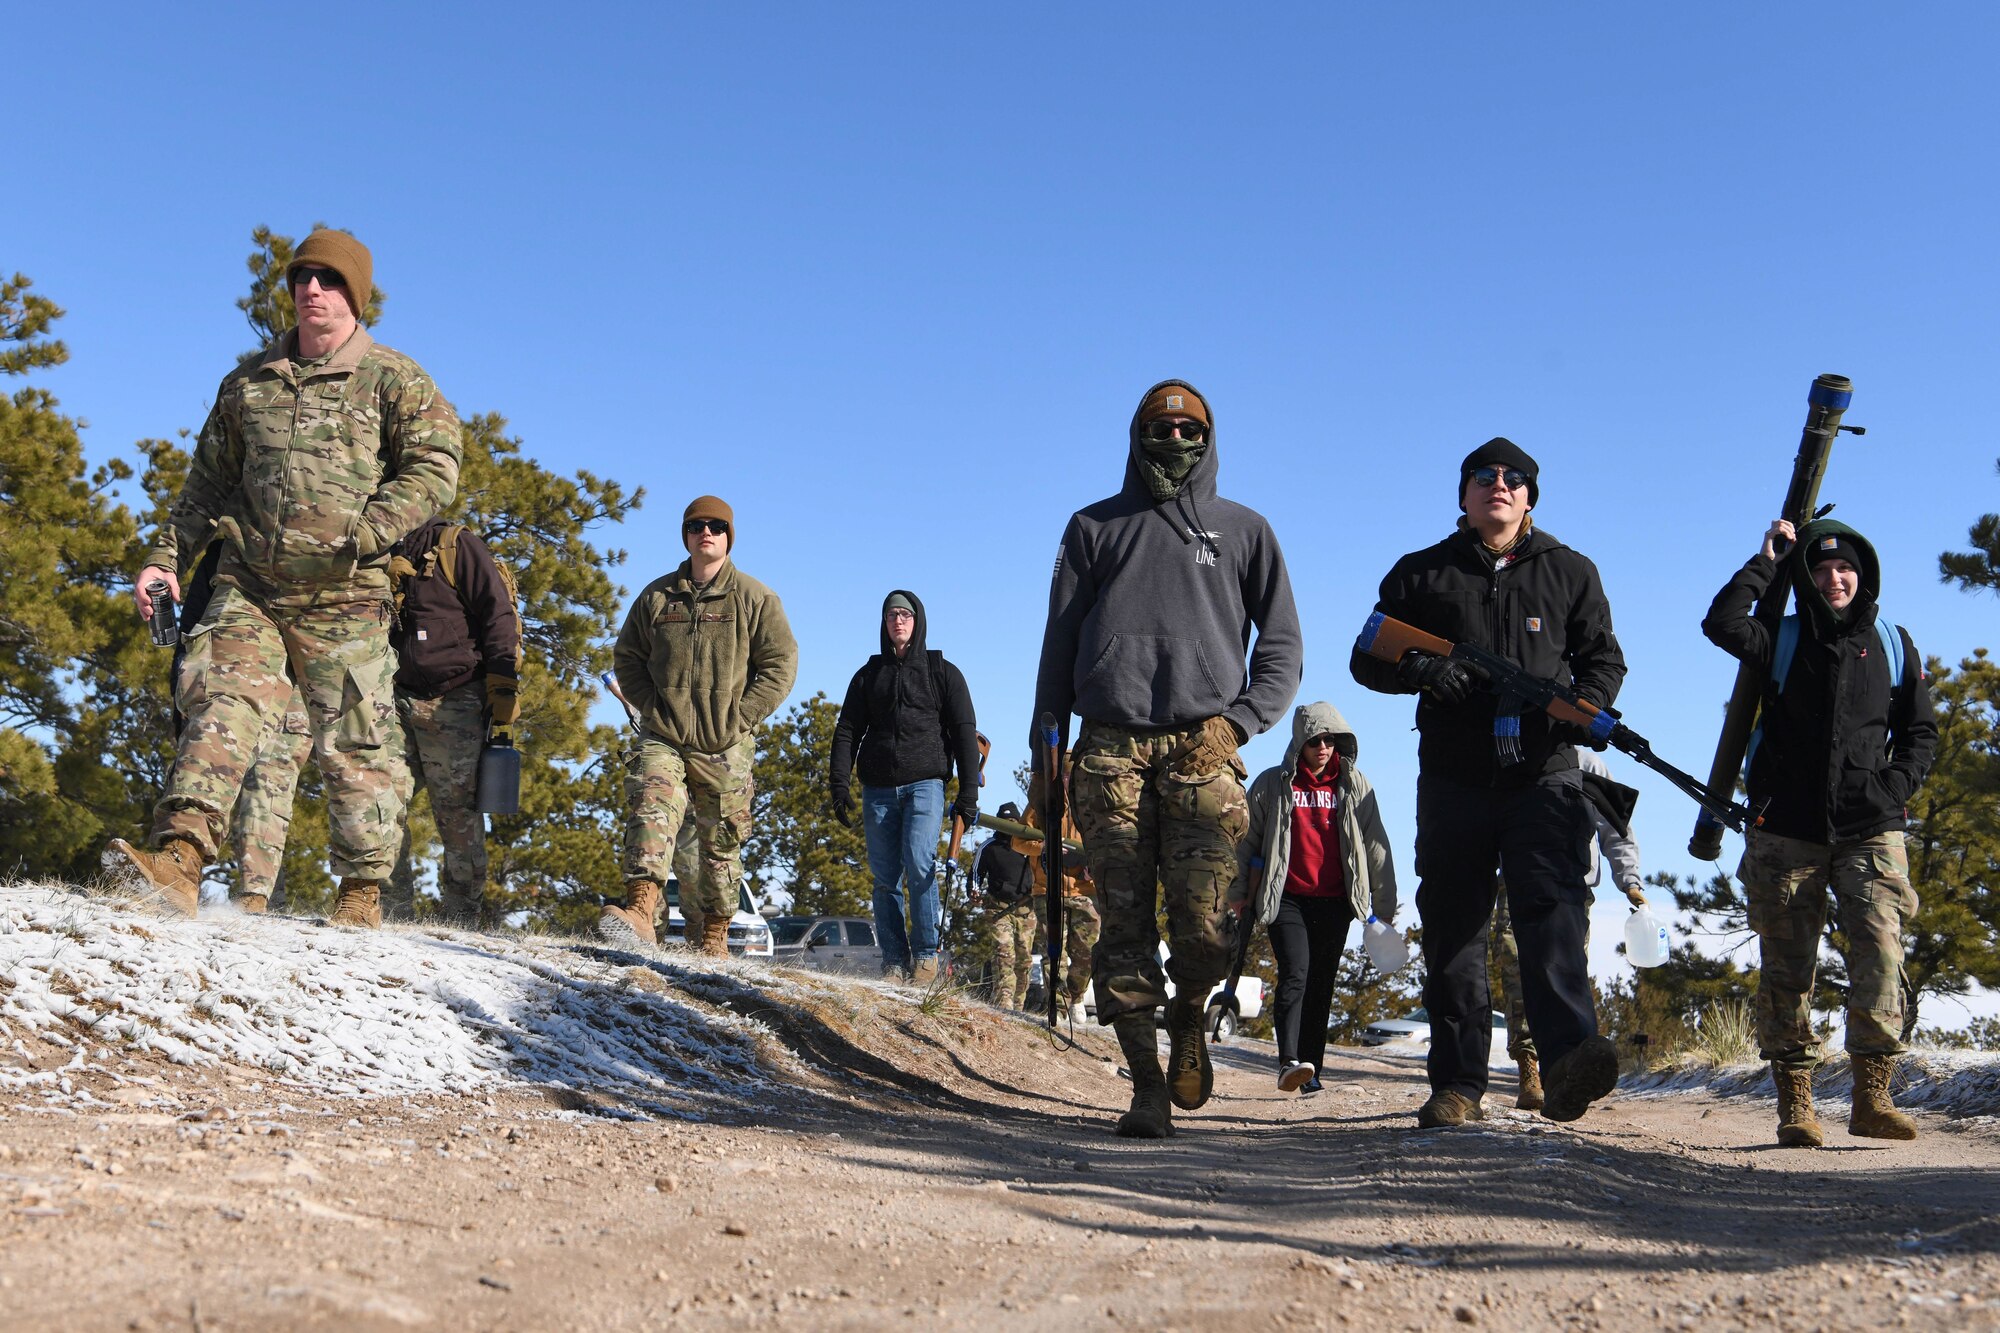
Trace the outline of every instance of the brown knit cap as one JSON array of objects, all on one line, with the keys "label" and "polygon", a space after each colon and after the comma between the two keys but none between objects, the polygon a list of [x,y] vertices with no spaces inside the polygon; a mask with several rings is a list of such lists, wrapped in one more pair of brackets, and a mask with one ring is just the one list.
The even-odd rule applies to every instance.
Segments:
[{"label": "brown knit cap", "polygon": [[732,550],[736,531],[736,524],[731,507],[721,498],[711,495],[705,495],[697,498],[688,505],[683,516],[683,524],[695,519],[719,519],[728,524],[725,550]]},{"label": "brown knit cap", "polygon": [[1212,425],[1207,406],[1201,395],[1185,384],[1169,383],[1154,389],[1142,403],[1135,424],[1142,424],[1155,419],[1171,417],[1186,417],[1199,421],[1205,426]]},{"label": "brown knit cap", "polygon": [[372,256],[364,245],[348,233],[328,228],[315,229],[299,246],[286,269],[287,287],[292,284],[294,271],[303,266],[322,266],[338,272],[344,281],[350,305],[358,320],[367,306],[372,290]]}]

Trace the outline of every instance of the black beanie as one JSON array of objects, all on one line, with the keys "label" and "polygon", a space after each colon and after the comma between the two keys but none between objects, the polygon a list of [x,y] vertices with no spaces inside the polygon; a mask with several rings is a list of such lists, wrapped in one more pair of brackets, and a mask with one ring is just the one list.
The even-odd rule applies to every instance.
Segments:
[{"label": "black beanie", "polygon": [[1866,568],[1860,549],[1850,541],[1846,534],[1830,533],[1813,538],[1803,555],[1808,571],[1818,563],[1837,558],[1845,560],[1858,572]]},{"label": "black beanie", "polygon": [[1464,492],[1471,473],[1480,466],[1494,465],[1519,470],[1528,476],[1529,508],[1535,507],[1539,502],[1538,466],[1533,458],[1518,446],[1504,437],[1494,437],[1467,455],[1460,467],[1457,498],[1460,509],[1464,510]]},{"label": "black beanie", "polygon": [[1013,802],[1002,803],[997,812],[997,816],[1002,819],[1010,821],[1018,821],[1021,816],[1020,806]]}]

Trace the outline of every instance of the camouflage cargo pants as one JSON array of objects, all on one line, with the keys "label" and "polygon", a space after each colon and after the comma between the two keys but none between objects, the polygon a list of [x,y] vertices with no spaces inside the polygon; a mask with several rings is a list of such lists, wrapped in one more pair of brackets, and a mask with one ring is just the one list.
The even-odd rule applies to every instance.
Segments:
[{"label": "camouflage cargo pants", "polygon": [[663,884],[673,874],[677,841],[689,809],[693,810],[698,854],[696,880],[680,880],[681,899],[705,916],[732,917],[737,904],[742,875],[741,846],[749,831],[754,738],[748,737],[721,754],[709,755],[679,748],[650,735],[639,742],[628,765],[627,792],[629,810],[622,870],[625,880],[644,878]]},{"label": "camouflage cargo pants", "polygon": [[1507,1027],[1507,1054],[1514,1060],[1537,1059],[1538,1054],[1526,1020],[1518,946],[1513,933],[1506,893],[1503,886],[1496,896],[1495,908],[1489,927],[1489,952],[1493,969],[1498,974]]},{"label": "camouflage cargo pants", "polygon": [[213,862],[267,729],[280,724],[297,690],[304,700],[312,732],[312,756],[325,782],[330,829],[330,863],[334,876],[387,881],[395,867],[409,792],[401,729],[394,716],[392,684],[395,662],[388,636],[388,603],[356,602],[266,608],[235,585],[221,585],[196,628],[177,685],[177,703],[185,719],[167,792],[155,806],[153,845],[175,836],[194,842],[206,860]]},{"label": "camouflage cargo pants", "polygon": [[477,809],[478,765],[486,734],[484,681],[475,679],[434,699],[422,699],[398,692],[395,699],[414,780],[427,789],[442,851],[439,879],[441,916],[458,921],[477,921],[483,905],[488,867],[485,818]]},{"label": "camouflage cargo pants", "polygon": [[1846,1048],[1851,1056],[1901,1053],[1903,929],[1919,902],[1909,880],[1904,835],[1898,831],[1831,845],[1794,839],[1751,830],[1737,874],[1745,889],[1750,924],[1760,940],[1761,960],[1756,1006],[1761,1057],[1783,1067],[1812,1069],[1820,1058],[1819,1042],[1811,1024],[1810,1001],[1831,889],[1839,926],[1846,939],[1845,961],[1849,980],[1846,1017]]},{"label": "camouflage cargo pants", "polygon": [[1083,1000],[1090,988],[1092,957],[1102,935],[1101,918],[1094,899],[1081,895],[1064,895],[1062,902],[1065,924],[1065,974],[1066,998],[1073,1003]]},{"label": "camouflage cargo pants", "polygon": [[231,836],[239,861],[241,894],[272,897],[281,872],[299,774],[312,749],[311,728],[302,698],[295,692],[281,720],[263,736],[234,808]]},{"label": "camouflage cargo pants", "polygon": [[[674,879],[679,886],[693,886],[699,879],[700,853],[699,833],[691,801],[676,838],[672,864]],[[699,941],[703,916],[699,907],[684,899],[677,904],[684,924],[684,939]],[[657,925],[665,938],[669,905],[662,894]]]},{"label": "camouflage cargo pants", "polygon": [[989,916],[994,971],[994,1003],[1002,1009],[1012,1010],[1020,1007],[1026,998],[1030,980],[1036,925],[1030,899]]},{"label": "camouflage cargo pants", "polygon": [[1235,875],[1235,848],[1249,827],[1241,758],[1214,773],[1188,778],[1168,772],[1168,760],[1181,745],[1198,734],[1198,726],[1171,732],[1140,732],[1086,720],[1075,751],[1071,793],[1087,861],[1097,888],[1103,930],[1092,960],[1098,1022],[1107,1024],[1120,1015],[1154,1009],[1168,999],[1158,957],[1158,912],[1163,895],[1168,924],[1169,969],[1180,992],[1204,995],[1228,973],[1235,941],[1235,922],[1226,909],[1226,897]]}]

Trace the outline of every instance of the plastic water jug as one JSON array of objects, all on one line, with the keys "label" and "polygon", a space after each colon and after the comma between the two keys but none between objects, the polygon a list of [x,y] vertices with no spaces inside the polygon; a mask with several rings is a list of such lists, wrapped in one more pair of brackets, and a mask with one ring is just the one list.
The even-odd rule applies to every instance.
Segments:
[{"label": "plastic water jug", "polygon": [[1623,929],[1628,958],[1636,968],[1658,967],[1667,961],[1670,953],[1671,941],[1666,925],[1646,906],[1639,906],[1631,912]]},{"label": "plastic water jug", "polygon": [[1363,947],[1372,964],[1385,975],[1396,973],[1409,963],[1408,945],[1400,933],[1371,915],[1368,919],[1363,933]]}]

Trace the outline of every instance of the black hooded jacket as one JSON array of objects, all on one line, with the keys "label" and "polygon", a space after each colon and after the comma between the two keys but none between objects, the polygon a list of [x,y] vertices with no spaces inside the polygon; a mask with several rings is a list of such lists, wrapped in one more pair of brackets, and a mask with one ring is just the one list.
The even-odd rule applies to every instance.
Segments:
[{"label": "black hooded jacket", "polygon": [[[1208,446],[1175,497],[1156,502],[1139,472],[1138,410],[1134,410],[1122,489],[1074,514],[1064,532],[1054,573],[1036,690],[1036,714],[1048,712],[1067,738],[1070,715],[1138,730],[1180,729],[1223,715],[1252,738],[1284,718],[1303,677],[1302,633],[1282,550],[1268,522],[1254,510],[1217,495],[1218,449],[1212,424]],[[1185,381],[1167,380],[1143,394],[1139,408],[1158,389],[1176,385],[1199,397]]]},{"label": "black hooded jacket", "polygon": [[[1906,806],[1929,773],[1938,733],[1922,658],[1907,632],[1897,628],[1903,643],[1903,680],[1893,683],[1877,625],[1880,566],[1872,545],[1841,522],[1823,520],[1806,525],[1782,569],[1792,579],[1800,612],[1799,640],[1781,691],[1767,689],[1760,711],[1760,734],[1745,780],[1751,806],[1763,806],[1763,830],[1816,844],[1851,841],[1906,827]],[[1706,638],[1739,660],[1769,672],[1776,652],[1772,635],[1751,615],[1754,603],[1781,573],[1780,565],[1759,552],[1718,592],[1701,627]],[[1803,555],[1812,542],[1831,536],[1843,536],[1861,557],[1860,588],[1844,614],[1836,612],[1812,581]]]},{"label": "black hooded jacket", "polygon": [[[1532,674],[1573,683],[1579,694],[1601,707],[1614,703],[1627,671],[1597,569],[1590,560],[1539,528],[1531,528],[1502,567],[1482,555],[1477,534],[1463,525],[1443,542],[1401,558],[1381,583],[1376,610],[1445,639],[1479,646],[1510,660]],[[1427,694],[1420,695],[1416,713],[1420,767],[1425,774],[1469,786],[1510,785],[1532,781],[1543,773],[1576,767],[1574,744],[1583,732],[1530,707],[1521,715],[1521,743],[1526,762],[1504,767],[1498,761],[1493,729],[1499,700],[1490,689],[1481,689],[1456,706],[1444,706]],[[1413,693],[1398,677],[1396,667],[1355,648],[1349,668],[1358,684],[1383,693]]]},{"label": "black hooded jacket", "polygon": [[881,653],[871,657],[852,677],[839,713],[832,744],[829,787],[837,795],[849,791],[850,775],[856,769],[864,786],[893,787],[930,779],[949,779],[955,761],[960,780],[960,803],[976,803],[979,763],[976,720],[967,685],[958,667],[927,649],[927,617],[921,600],[913,593],[897,589],[884,599],[884,613],[892,596],[906,597],[914,611],[914,635],[905,653],[899,657],[890,644],[886,624],[880,630]]}]

